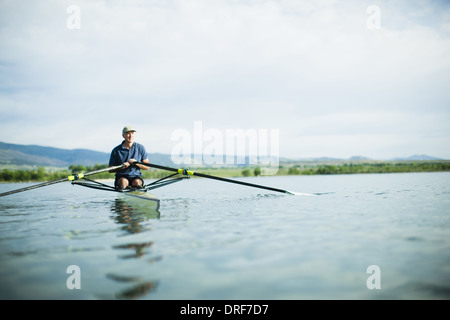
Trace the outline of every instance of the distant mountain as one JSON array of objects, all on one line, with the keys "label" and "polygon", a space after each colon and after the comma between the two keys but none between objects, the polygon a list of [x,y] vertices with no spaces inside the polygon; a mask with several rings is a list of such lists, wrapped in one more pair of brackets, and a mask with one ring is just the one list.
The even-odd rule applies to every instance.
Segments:
[{"label": "distant mountain", "polygon": [[319,162],[323,163],[330,162],[354,161],[367,161],[374,160],[363,156],[353,156],[347,159],[343,158],[338,158],[324,157],[304,158],[288,159],[286,158],[280,159],[280,162],[291,162],[295,161],[304,162]]},{"label": "distant mountain", "polygon": [[[0,165],[23,165],[44,166],[67,167],[73,164],[80,165],[91,166],[97,164],[108,164],[110,154],[108,153],[84,149],[63,149],[33,145],[22,145],[0,142]],[[173,165],[169,155],[159,154],[152,154],[148,156],[153,162],[164,165]]]},{"label": "distant mountain", "polygon": [[[298,161],[301,162],[334,162],[357,161],[359,162],[364,161],[382,161],[379,159],[373,159],[363,156],[353,156],[349,158],[334,158],[326,157],[306,158],[288,159],[286,158],[280,159],[280,162],[284,162],[286,163]],[[442,160],[446,159],[426,155],[422,154],[423,155],[415,155],[408,157],[401,157],[383,160],[386,161],[421,161]]]},{"label": "distant mountain", "polygon": [[409,157],[403,158],[395,158],[391,160],[393,160],[397,161],[406,160],[413,161],[428,160],[443,160],[445,159],[435,157],[422,154],[423,155],[413,155]]},{"label": "distant mountain", "polygon": [[[97,164],[108,164],[110,154],[108,153],[84,149],[61,149],[57,148],[33,145],[22,145],[0,142],[0,165],[15,165],[67,167],[73,164],[89,166]],[[281,163],[291,163],[296,161],[321,163],[347,161],[376,161],[363,156],[354,156],[347,159],[324,157],[296,159],[289,159],[285,158],[279,159]],[[183,165],[190,166],[190,164],[174,164],[169,154],[153,153],[148,155],[150,162],[171,167]],[[390,159],[392,161],[444,160],[442,159],[426,155],[414,155],[407,158],[400,158]],[[245,162],[240,166],[245,166],[249,164],[249,159],[245,156]],[[237,164],[237,159],[233,162]]]},{"label": "distant mountain", "polygon": [[109,158],[109,154],[101,152],[84,149],[73,149],[71,150],[33,145],[22,145],[0,142],[0,164],[29,165],[46,166],[67,167],[72,164],[92,165],[99,164],[104,164],[108,162]]},{"label": "distant mountain", "polygon": [[358,161],[373,160],[367,157],[361,156],[353,156],[348,159],[349,160],[354,161]]}]

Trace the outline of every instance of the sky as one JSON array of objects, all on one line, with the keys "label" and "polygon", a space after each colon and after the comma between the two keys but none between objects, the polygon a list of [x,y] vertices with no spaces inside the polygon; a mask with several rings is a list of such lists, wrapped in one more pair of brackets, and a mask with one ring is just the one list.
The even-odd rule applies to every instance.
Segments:
[{"label": "sky", "polygon": [[358,155],[380,160],[421,154],[450,159],[450,4],[446,1],[368,1],[228,0],[80,1],[76,0],[16,1],[0,0],[0,142],[41,145],[67,149],[80,148],[108,152],[122,141],[121,131],[126,124],[136,127],[136,141],[145,145],[149,153],[168,153],[213,150],[220,153],[229,142],[228,131],[255,132],[260,143],[265,141],[272,153],[284,158],[334,157],[347,158]]}]

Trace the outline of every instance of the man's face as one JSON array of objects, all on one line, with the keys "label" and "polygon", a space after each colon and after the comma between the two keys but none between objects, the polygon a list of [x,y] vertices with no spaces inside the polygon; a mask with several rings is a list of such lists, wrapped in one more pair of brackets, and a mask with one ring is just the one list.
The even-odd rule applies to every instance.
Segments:
[{"label": "man's face", "polygon": [[124,139],[129,143],[132,143],[134,141],[134,137],[135,133],[134,131],[130,131],[128,132],[123,134]]}]

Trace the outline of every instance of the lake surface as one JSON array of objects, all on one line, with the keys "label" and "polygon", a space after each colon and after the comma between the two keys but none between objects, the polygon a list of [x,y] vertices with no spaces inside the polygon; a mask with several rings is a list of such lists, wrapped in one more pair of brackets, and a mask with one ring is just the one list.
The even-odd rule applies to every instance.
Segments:
[{"label": "lake surface", "polygon": [[[67,182],[24,192],[0,198],[0,299],[9,299],[276,299],[450,299],[450,173],[386,174],[259,177],[242,179],[250,182],[300,192],[321,194],[314,196],[293,196],[207,179],[190,179],[152,191],[161,201],[160,213],[147,210],[142,204],[120,194],[74,186]],[[0,192],[16,189],[31,184],[0,184]],[[68,288],[79,283],[80,288]]]}]

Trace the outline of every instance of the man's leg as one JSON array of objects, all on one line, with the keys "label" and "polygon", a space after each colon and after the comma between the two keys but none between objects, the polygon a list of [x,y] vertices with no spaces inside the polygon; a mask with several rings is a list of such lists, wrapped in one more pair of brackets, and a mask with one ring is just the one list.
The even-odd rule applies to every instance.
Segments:
[{"label": "man's leg", "polygon": [[139,178],[135,178],[132,182],[131,186],[135,188],[138,188],[143,186],[143,181],[142,179],[138,177]]},{"label": "man's leg", "polygon": [[118,179],[116,183],[116,187],[121,190],[125,189],[129,184],[129,182],[127,178],[123,177],[122,177]]}]

